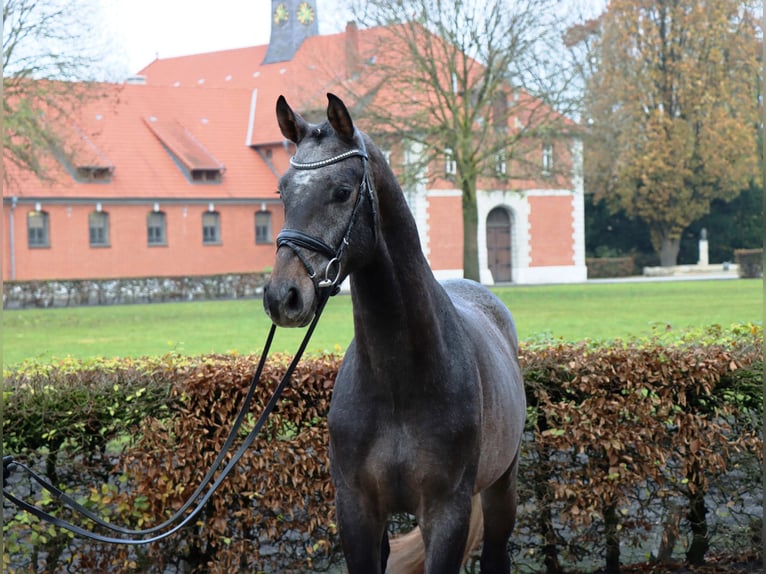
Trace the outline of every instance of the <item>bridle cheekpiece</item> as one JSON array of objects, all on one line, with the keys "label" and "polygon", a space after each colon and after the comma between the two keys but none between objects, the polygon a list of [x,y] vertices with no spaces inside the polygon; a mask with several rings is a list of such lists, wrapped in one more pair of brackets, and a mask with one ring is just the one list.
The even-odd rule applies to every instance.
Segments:
[{"label": "bridle cheekpiece", "polygon": [[[314,162],[297,162],[294,157],[290,157],[290,165],[297,170],[312,170],[326,167],[353,157],[360,157],[363,162],[364,172],[357,196],[345,231],[340,243],[337,248],[333,248],[324,241],[301,231],[287,228],[282,229],[276,239],[277,250],[283,246],[290,248],[303,264],[316,289],[332,288],[331,295],[337,294],[340,290],[338,283],[341,273],[341,263],[345,250],[349,243],[350,236],[358,211],[362,196],[366,195],[369,200],[373,217],[373,233],[377,236],[377,215],[373,196],[374,192],[368,163],[369,159],[364,141],[360,133],[355,129],[355,138],[359,140],[360,147],[347,151],[326,159]],[[320,253],[329,259],[322,279],[317,279],[317,274],[300,248]],[[335,275],[331,277],[331,271],[335,271]]]}]

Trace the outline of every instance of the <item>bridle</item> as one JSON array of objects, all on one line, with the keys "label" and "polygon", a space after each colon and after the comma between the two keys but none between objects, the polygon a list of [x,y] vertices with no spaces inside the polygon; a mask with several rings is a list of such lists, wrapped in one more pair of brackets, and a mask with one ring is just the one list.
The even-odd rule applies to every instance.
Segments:
[{"label": "bridle", "polygon": [[[321,239],[298,230],[287,228],[282,229],[276,239],[277,249],[283,246],[290,248],[302,263],[314,285],[317,294],[323,289],[331,288],[331,295],[337,294],[340,289],[338,282],[341,275],[341,264],[344,253],[349,244],[350,237],[363,196],[367,197],[373,217],[373,233],[377,242],[377,214],[367,152],[364,139],[356,128],[354,135],[359,143],[359,147],[320,161],[304,163],[296,161],[293,155],[290,159],[290,165],[297,170],[314,170],[329,166],[353,157],[358,157],[362,159],[364,171],[357,196],[343,236],[337,248],[333,248]],[[328,259],[323,278],[319,279],[317,273],[304,254],[302,248],[322,254]]]}]

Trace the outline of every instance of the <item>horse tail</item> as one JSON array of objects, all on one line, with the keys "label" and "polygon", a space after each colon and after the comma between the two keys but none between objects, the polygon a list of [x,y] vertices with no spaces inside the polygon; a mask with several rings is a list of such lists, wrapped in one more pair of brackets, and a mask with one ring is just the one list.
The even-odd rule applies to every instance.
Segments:
[{"label": "horse tail", "polygon": [[[420,528],[416,527],[407,534],[391,539],[390,544],[390,553],[387,570],[390,574],[423,574],[425,569],[425,551]],[[463,565],[467,562],[470,555],[479,545],[483,537],[483,516],[480,495],[476,494],[472,499],[472,505],[468,537],[463,559]]]}]

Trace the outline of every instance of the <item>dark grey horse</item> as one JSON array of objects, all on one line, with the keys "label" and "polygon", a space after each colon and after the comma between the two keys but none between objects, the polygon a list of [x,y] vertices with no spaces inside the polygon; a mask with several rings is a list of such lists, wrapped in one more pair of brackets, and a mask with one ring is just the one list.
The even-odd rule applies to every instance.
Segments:
[{"label": "dark grey horse", "polygon": [[[285,227],[279,235],[276,262],[264,295],[264,307],[275,324],[290,327],[308,325],[326,293],[350,275],[355,336],[346,353],[334,387],[329,417],[331,473],[336,493],[337,522],[350,574],[393,572],[457,573],[469,552],[482,541],[481,572],[507,574],[510,570],[507,544],[515,522],[518,455],[525,417],[525,401],[514,322],[508,310],[491,292],[475,282],[460,280],[438,283],[423,254],[415,224],[400,187],[384,156],[368,137],[357,130],[344,103],[328,93],[327,122],[310,125],[280,97],[277,103],[277,118],[283,135],[298,146],[290,166],[278,186],[285,209]],[[408,535],[388,540],[385,524],[392,513],[412,513],[420,526]]]}]

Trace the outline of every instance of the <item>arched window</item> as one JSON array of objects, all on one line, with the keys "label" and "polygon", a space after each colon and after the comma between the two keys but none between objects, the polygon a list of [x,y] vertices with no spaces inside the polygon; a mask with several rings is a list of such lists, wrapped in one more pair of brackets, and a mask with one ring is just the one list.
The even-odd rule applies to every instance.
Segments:
[{"label": "arched window", "polygon": [[109,246],[109,217],[107,213],[102,211],[95,211],[90,213],[89,218],[89,239],[91,247],[100,247]]},{"label": "arched window", "polygon": [[255,214],[255,240],[256,244],[268,244],[272,242],[271,216],[271,212],[267,211],[257,211]]},{"label": "arched window", "polygon": [[41,211],[30,211],[27,215],[28,245],[31,248],[49,247],[49,217],[47,212]]},{"label": "arched window", "polygon": [[163,246],[167,245],[166,223],[166,216],[164,212],[158,211],[153,211],[148,214],[147,219],[147,241],[149,246]]}]

